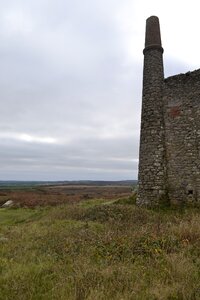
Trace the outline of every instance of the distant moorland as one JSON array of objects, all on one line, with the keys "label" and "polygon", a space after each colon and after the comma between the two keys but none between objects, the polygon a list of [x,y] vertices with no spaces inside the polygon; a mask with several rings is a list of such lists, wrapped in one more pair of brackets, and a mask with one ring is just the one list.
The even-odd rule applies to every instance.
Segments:
[{"label": "distant moorland", "polygon": [[135,185],[137,182],[137,180],[131,180],[111,181],[102,181],[86,180],[66,181],[17,181],[11,180],[9,181],[0,181],[0,187],[28,187],[32,186],[49,185],[83,185],[98,186],[115,185],[122,186],[120,185],[126,186]]}]

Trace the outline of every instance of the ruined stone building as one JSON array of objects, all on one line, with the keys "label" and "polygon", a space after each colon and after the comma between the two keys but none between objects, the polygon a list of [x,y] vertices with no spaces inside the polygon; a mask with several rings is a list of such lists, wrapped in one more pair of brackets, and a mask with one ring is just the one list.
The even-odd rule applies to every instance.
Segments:
[{"label": "ruined stone building", "polygon": [[140,205],[156,205],[165,201],[176,204],[191,202],[200,202],[200,69],[186,73],[164,78],[163,63],[163,50],[161,42],[159,19],[153,16],[146,20],[146,33],[144,53],[143,86],[142,111],[140,145],[139,172],[139,183],[137,203]]}]

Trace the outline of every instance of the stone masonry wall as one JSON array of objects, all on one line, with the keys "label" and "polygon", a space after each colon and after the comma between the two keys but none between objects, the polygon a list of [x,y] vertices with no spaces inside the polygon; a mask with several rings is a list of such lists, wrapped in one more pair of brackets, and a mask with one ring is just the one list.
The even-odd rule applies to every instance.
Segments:
[{"label": "stone masonry wall", "polygon": [[146,27],[144,55],[143,84],[142,109],[140,140],[139,171],[138,181],[139,185],[138,190],[137,205],[143,205],[154,206],[168,201],[175,204],[179,204],[191,202],[200,202],[200,69],[195,71],[177,75],[164,79],[163,64],[163,50],[161,40],[159,20],[157,16],[151,16],[146,21]]},{"label": "stone masonry wall", "polygon": [[148,49],[145,53],[144,59],[143,86],[143,95],[142,116],[141,127],[140,148],[139,171],[139,186],[137,203],[140,205],[156,205],[165,192],[166,177],[165,176],[165,168],[164,130],[163,107],[162,91],[164,78],[163,69],[162,48],[158,49]]},{"label": "stone masonry wall", "polygon": [[163,89],[164,114],[165,132],[166,161],[167,173],[167,187],[170,201],[173,203],[193,202],[200,201],[200,70],[170,77],[164,80]]}]

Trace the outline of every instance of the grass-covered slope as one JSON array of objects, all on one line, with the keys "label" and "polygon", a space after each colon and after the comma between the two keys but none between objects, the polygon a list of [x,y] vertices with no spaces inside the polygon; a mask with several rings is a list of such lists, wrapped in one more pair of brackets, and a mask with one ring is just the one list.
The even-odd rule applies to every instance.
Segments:
[{"label": "grass-covered slope", "polygon": [[0,209],[0,299],[31,300],[48,299],[75,299],[79,300],[90,299],[137,299],[200,299],[200,211],[191,207],[184,211],[173,210],[157,211],[140,208],[128,203],[132,201],[108,202],[91,200],[75,205],[70,204],[62,206],[32,210],[28,209]]}]

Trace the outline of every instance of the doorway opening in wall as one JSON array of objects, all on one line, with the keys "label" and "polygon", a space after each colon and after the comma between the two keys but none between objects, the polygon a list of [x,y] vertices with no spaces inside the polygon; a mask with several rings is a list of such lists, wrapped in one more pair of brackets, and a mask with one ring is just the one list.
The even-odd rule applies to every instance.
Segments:
[{"label": "doorway opening in wall", "polygon": [[193,190],[188,190],[188,195],[193,195]]}]

